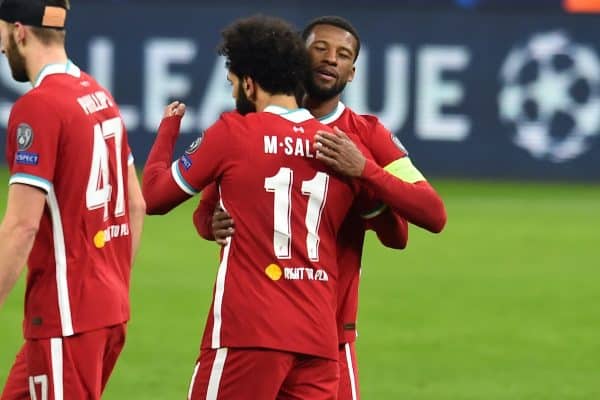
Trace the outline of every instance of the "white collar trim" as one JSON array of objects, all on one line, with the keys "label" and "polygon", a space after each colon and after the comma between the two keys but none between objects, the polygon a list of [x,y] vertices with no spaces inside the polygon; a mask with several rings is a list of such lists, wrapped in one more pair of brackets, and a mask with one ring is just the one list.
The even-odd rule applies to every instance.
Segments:
[{"label": "white collar trim", "polygon": [[297,123],[301,123],[314,118],[310,112],[304,108],[300,108],[292,110],[287,109],[282,107],[273,105],[269,105],[262,111],[278,115],[292,122]]},{"label": "white collar trim", "polygon": [[43,67],[38,76],[34,84],[34,87],[38,87],[42,83],[43,79],[50,75],[64,73],[71,75],[78,78],[81,76],[81,70],[74,64],[69,60],[68,60],[66,64],[48,64]]},{"label": "white collar trim", "polygon": [[335,110],[328,114],[320,118],[319,119],[320,122],[326,125],[330,124],[339,119],[342,114],[346,108],[346,107],[340,100],[336,106]]}]

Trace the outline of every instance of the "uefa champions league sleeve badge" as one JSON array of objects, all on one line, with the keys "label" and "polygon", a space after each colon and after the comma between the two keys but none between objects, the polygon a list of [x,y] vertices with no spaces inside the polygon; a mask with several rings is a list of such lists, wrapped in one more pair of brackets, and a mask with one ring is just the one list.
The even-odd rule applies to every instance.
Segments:
[{"label": "uefa champions league sleeve badge", "polygon": [[31,145],[33,141],[33,130],[28,124],[22,123],[18,126],[16,135],[18,151],[22,151],[27,150]]}]

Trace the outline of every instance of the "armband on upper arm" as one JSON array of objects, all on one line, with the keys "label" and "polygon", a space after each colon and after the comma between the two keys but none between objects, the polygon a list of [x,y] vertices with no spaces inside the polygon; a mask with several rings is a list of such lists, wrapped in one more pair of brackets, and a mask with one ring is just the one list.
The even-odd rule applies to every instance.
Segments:
[{"label": "armband on upper arm", "polygon": [[406,182],[413,183],[421,181],[426,181],[426,178],[422,174],[412,163],[409,157],[404,157],[399,159],[398,159],[387,165],[384,169],[388,172],[396,177],[401,179]]}]

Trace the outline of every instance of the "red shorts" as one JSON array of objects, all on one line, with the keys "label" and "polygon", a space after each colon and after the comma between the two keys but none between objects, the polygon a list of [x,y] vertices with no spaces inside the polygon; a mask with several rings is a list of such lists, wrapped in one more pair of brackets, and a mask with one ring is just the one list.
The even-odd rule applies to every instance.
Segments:
[{"label": "red shorts", "polygon": [[273,400],[309,399],[314,400],[335,400],[338,388],[338,367],[336,361],[322,358],[266,349],[221,348],[216,350],[211,349],[202,351],[192,377],[187,400],[245,400],[250,399]]},{"label": "red shorts", "polygon": [[123,347],[125,338],[126,324],[121,324],[67,337],[27,340],[17,355],[15,362],[10,372],[0,400],[40,400],[99,399]]},{"label": "red shorts", "polygon": [[339,362],[340,376],[339,385],[338,400],[360,400],[358,373],[358,368],[356,355],[355,342],[348,343],[341,344],[339,350]]}]

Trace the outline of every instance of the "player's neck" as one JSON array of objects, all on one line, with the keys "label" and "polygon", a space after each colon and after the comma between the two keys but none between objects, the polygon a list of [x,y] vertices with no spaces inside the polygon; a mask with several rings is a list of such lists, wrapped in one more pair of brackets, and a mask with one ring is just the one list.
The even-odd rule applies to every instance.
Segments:
[{"label": "player's neck", "polygon": [[40,73],[45,66],[51,64],[65,64],[69,61],[64,47],[55,46],[57,47],[44,47],[43,50],[37,51],[34,56],[28,58],[27,68],[28,76],[32,85],[34,85]]},{"label": "player's neck", "polygon": [[325,100],[321,100],[313,98],[306,96],[304,100],[304,107],[308,109],[315,118],[321,118],[327,115],[332,113],[336,108],[340,100],[340,96],[335,96],[332,98]]},{"label": "player's neck", "polygon": [[296,100],[294,96],[280,94],[272,95],[265,93],[261,96],[257,96],[256,107],[259,112],[264,110],[268,106],[272,105],[284,108],[290,110],[297,109],[298,105]]}]

